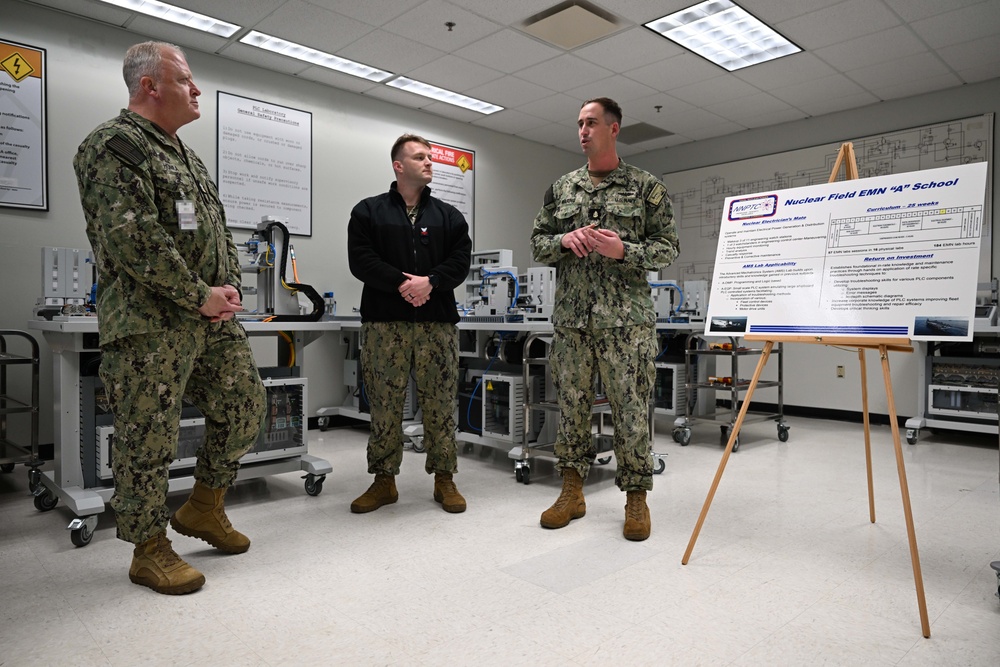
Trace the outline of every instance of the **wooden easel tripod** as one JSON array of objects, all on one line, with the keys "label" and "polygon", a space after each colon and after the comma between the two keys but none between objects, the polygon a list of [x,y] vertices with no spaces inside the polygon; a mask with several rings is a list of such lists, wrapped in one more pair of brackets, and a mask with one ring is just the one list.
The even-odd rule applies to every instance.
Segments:
[{"label": "wooden easel tripod", "polygon": [[[923,637],[930,637],[930,629],[903,457],[898,423],[888,360],[888,351],[913,352],[908,338],[851,338],[839,337],[826,340],[819,336],[757,336],[749,335],[744,338],[750,341],[764,341],[764,347],[736,420],[729,434],[729,439],[710,489],[682,560],[682,564],[687,564],[711,504],[751,401],[752,396],[775,342],[792,342],[857,348],[860,365],[870,519],[873,524],[875,520],[865,353],[866,349],[877,349],[881,361],[897,467]],[[843,163],[845,171],[845,180],[857,179],[858,175],[853,143],[842,144],[828,182],[835,182]]]}]

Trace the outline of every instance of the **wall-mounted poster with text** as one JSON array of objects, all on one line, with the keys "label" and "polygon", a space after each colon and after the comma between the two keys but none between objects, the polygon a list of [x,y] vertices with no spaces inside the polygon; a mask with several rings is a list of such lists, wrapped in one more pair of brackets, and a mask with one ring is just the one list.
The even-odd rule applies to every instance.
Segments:
[{"label": "wall-mounted poster with text", "polygon": [[433,195],[439,199],[456,207],[466,219],[469,227],[470,237],[475,244],[474,206],[475,190],[475,155],[474,151],[432,142],[433,179],[430,185]]},{"label": "wall-mounted poster with text", "polygon": [[0,39],[0,206],[42,210],[48,210],[47,173],[46,93],[46,50]]},{"label": "wall-mounted poster with text", "polygon": [[228,227],[254,229],[264,215],[281,218],[291,234],[311,236],[312,174],[312,113],[218,91],[218,187],[226,212]]}]

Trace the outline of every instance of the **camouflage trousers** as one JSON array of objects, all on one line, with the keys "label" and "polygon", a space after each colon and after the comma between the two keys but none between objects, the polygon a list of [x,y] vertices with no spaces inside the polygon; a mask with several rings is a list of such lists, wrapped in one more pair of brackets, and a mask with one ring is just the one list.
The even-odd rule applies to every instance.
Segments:
[{"label": "camouflage trousers", "polygon": [[367,450],[368,473],[399,475],[403,451],[402,415],[411,370],[415,379],[418,403],[421,409],[426,450],[425,469],[427,473],[457,473],[456,421],[455,417],[458,377],[458,331],[449,323],[370,322],[362,325],[361,358],[364,385],[370,407],[371,429]]},{"label": "camouflage trousers", "polygon": [[254,446],[264,419],[265,394],[244,329],[238,322],[212,323],[193,321],[174,330],[126,337],[103,347],[100,371],[115,421],[111,463],[116,487],[110,503],[116,513],[118,538],[138,544],[165,530],[170,514],[165,502],[168,489],[168,468],[176,454],[183,398],[187,398],[205,417],[205,441],[198,450],[193,478],[212,488],[228,487],[236,478],[240,458]]},{"label": "camouflage trousers", "polygon": [[656,341],[654,327],[650,325],[604,329],[584,329],[555,327],[549,361],[560,410],[559,426],[554,451],[559,460],[557,466],[560,471],[571,467],[585,479],[596,456],[591,430],[593,401],[595,397],[594,380],[599,373],[611,409],[614,428],[613,443],[617,465],[616,484],[623,491],[652,489],[653,462],[649,440],[648,413],[652,388],[655,378]]}]

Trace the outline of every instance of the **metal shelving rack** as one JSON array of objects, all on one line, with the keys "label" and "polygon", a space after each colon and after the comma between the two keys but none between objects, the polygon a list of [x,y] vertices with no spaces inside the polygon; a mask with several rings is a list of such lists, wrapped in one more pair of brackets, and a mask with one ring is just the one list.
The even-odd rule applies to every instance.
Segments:
[{"label": "metal shelving rack", "polygon": [[[740,408],[741,393],[749,388],[750,380],[741,380],[739,373],[739,358],[746,356],[759,356],[763,350],[739,347],[737,338],[729,337],[731,349],[709,349],[703,334],[692,334],[687,337],[685,353],[685,399],[683,407],[684,412],[675,422],[672,434],[675,441],[686,447],[691,441],[691,423],[701,420],[719,423],[723,442],[727,442],[728,430],[735,424]],[[788,428],[783,416],[783,344],[779,342],[772,354],[778,358],[777,380],[758,381],[757,389],[772,387],[778,388],[778,413],[760,414],[745,418],[743,424],[766,421],[776,421],[778,439],[783,442],[788,440]],[[731,358],[731,381],[727,384],[699,379],[696,366],[696,358],[701,355],[710,356],[727,356]],[[696,417],[689,414],[693,405],[692,391],[696,397],[698,390],[724,391],[730,393],[730,407],[728,411]],[[732,451],[737,451],[740,443],[737,435]]]},{"label": "metal shelving rack", "polygon": [[[17,464],[22,463],[29,467],[29,486],[33,492],[38,485],[40,473],[38,469],[43,463],[38,456],[39,408],[39,347],[34,338],[25,332],[14,330],[0,330],[0,472],[11,473]],[[8,371],[11,366],[30,366],[30,399],[26,401],[9,395]],[[28,415],[29,425],[28,443],[13,441],[8,433],[10,425],[8,415]],[[8,352],[8,337],[23,338],[29,345],[31,351],[29,357]]]}]

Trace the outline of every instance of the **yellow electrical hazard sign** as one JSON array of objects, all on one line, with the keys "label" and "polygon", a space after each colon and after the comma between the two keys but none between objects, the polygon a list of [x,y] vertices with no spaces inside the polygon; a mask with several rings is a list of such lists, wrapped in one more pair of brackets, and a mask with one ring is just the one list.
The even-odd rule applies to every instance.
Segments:
[{"label": "yellow electrical hazard sign", "polygon": [[6,71],[18,82],[32,74],[35,70],[21,54],[16,51],[0,62],[0,66]]},{"label": "yellow electrical hazard sign", "polygon": [[487,381],[487,388],[486,386],[487,391],[493,391],[493,386],[491,381]]},{"label": "yellow electrical hazard sign", "polygon": [[457,158],[456,164],[460,169],[464,173],[472,166],[466,155],[462,154]]}]

